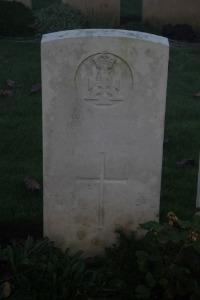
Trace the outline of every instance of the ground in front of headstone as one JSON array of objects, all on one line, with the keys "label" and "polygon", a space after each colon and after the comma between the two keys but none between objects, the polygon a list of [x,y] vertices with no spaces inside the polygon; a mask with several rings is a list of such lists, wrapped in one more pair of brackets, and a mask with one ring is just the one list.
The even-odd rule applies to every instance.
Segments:
[{"label": "ground in front of headstone", "polygon": [[0,240],[0,244],[1,246],[5,246],[13,239],[26,239],[29,235],[36,239],[42,238],[43,234],[43,228],[42,224],[33,222],[25,222],[20,221],[22,222],[16,222],[12,223],[6,222],[0,222],[0,233],[1,231]]}]

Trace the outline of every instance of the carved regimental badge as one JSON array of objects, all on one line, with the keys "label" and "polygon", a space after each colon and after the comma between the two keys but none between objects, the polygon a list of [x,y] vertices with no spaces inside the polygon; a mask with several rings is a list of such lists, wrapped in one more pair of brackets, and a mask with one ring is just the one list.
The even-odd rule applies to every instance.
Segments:
[{"label": "carved regimental badge", "polygon": [[91,104],[99,106],[113,105],[121,102],[125,100],[129,93],[132,87],[132,82],[133,82],[131,70],[130,69],[126,62],[119,57],[115,55],[105,52],[103,52],[89,57],[81,63],[77,71],[76,76],[76,86],[78,90],[81,99]]}]

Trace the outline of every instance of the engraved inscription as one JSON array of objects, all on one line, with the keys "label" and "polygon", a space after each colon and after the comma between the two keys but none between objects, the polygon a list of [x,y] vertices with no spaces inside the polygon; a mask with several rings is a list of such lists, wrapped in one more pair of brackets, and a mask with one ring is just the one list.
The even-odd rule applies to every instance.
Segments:
[{"label": "engraved inscription", "polygon": [[105,153],[101,152],[103,153],[100,153],[100,174],[99,178],[82,178],[80,177],[76,179],[77,183],[81,182],[85,182],[86,184],[89,182],[95,183],[99,184],[99,188],[98,211],[98,225],[99,227],[103,227],[104,225],[104,198],[105,188],[105,184],[127,184],[127,179],[126,179],[106,178],[105,173]]},{"label": "engraved inscription", "polygon": [[125,100],[129,93],[132,87],[133,80],[131,71],[126,62],[116,55],[105,52],[101,52],[103,53],[96,54],[84,60],[80,65],[76,73],[76,77],[75,79],[80,98],[88,103],[98,106],[104,106],[113,105],[121,102]]}]

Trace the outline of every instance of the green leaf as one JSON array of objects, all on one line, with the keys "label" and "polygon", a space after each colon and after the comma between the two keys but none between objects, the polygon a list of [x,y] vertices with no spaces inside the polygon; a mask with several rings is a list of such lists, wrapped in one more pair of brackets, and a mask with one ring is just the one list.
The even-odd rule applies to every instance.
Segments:
[{"label": "green leaf", "polygon": [[189,235],[187,231],[184,231],[180,233],[179,234],[180,241],[184,241],[188,238],[188,234]]},{"label": "green leaf", "polygon": [[148,259],[148,253],[144,251],[136,251],[137,262],[140,270],[141,272],[145,273],[147,269]]},{"label": "green leaf", "polygon": [[143,229],[148,230],[152,230],[156,232],[160,232],[162,230],[163,226],[157,222],[155,221],[150,221],[143,224],[140,224],[140,227]]},{"label": "green leaf", "polygon": [[163,232],[159,232],[161,233],[158,233],[156,237],[157,237],[158,242],[162,244],[165,244],[169,242],[169,237],[165,234]]},{"label": "green leaf", "polygon": [[150,299],[151,293],[150,289],[148,287],[144,285],[138,285],[136,288],[136,295],[137,299]]},{"label": "green leaf", "polygon": [[30,251],[34,244],[34,241],[32,237],[30,236],[28,236],[28,237],[25,244],[24,256],[27,256],[29,251]]},{"label": "green leaf", "polygon": [[148,252],[144,251],[136,251],[136,254],[138,261],[144,261],[148,259]]},{"label": "green leaf", "polygon": [[176,244],[180,242],[180,238],[178,232],[174,230],[169,230],[168,232],[168,236],[170,241]]},{"label": "green leaf", "polygon": [[77,258],[78,260],[83,253],[83,251],[81,250],[77,252],[77,254],[76,252],[72,258],[71,257],[72,261],[71,259],[72,262],[73,263],[77,261]]},{"label": "green leaf", "polygon": [[179,226],[183,229],[189,229],[193,227],[193,226],[192,222],[188,221],[183,221],[179,220],[178,223]]},{"label": "green leaf", "polygon": [[199,300],[199,295],[196,295],[194,294],[190,296],[189,300]]},{"label": "green leaf", "polygon": [[15,265],[14,254],[14,250],[13,249],[9,244],[6,249],[7,251],[8,257],[11,264],[13,270],[15,270]]},{"label": "green leaf", "polygon": [[168,284],[168,280],[165,278],[161,278],[158,283],[164,287],[165,289]]},{"label": "green leaf", "polygon": [[200,215],[194,215],[193,218],[193,224],[197,227],[199,228],[200,226]]},{"label": "green leaf", "polygon": [[149,272],[147,273],[145,278],[147,283],[149,287],[155,287],[156,283],[156,281],[153,276],[153,275]]},{"label": "green leaf", "polygon": [[149,254],[149,260],[153,262],[158,262],[162,260],[162,258],[160,254],[160,253],[154,251],[150,256]]},{"label": "green leaf", "polygon": [[192,278],[191,278],[189,279],[188,279],[186,284],[187,284],[188,289],[190,292],[194,292],[196,296],[197,295],[200,296],[200,286],[198,284],[197,280],[196,280]]}]

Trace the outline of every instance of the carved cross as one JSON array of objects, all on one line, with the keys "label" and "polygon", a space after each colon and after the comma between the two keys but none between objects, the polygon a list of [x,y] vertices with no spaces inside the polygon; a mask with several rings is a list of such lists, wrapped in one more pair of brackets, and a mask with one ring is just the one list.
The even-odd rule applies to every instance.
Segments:
[{"label": "carved cross", "polygon": [[77,178],[77,182],[89,182],[98,183],[99,185],[99,197],[98,202],[99,200],[98,217],[98,225],[101,227],[105,226],[104,225],[104,188],[105,184],[127,184],[127,179],[105,178],[105,153],[101,152],[103,153],[100,153],[100,174],[99,178]]}]

